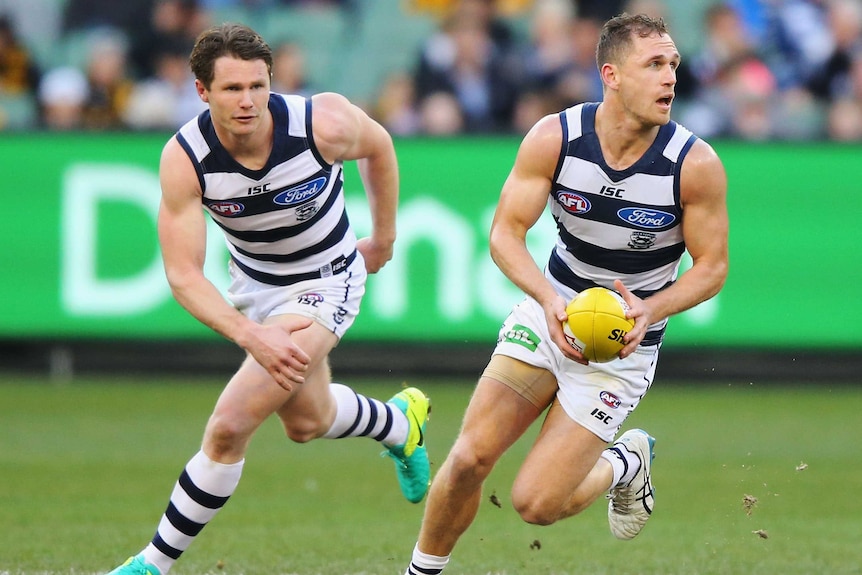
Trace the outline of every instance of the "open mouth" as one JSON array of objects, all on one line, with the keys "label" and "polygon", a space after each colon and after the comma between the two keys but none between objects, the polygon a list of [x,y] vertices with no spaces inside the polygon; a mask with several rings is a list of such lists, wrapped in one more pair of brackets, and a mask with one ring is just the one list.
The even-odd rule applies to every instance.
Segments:
[{"label": "open mouth", "polygon": [[670,106],[673,100],[673,96],[666,96],[668,97],[659,98],[658,103],[664,106]]}]

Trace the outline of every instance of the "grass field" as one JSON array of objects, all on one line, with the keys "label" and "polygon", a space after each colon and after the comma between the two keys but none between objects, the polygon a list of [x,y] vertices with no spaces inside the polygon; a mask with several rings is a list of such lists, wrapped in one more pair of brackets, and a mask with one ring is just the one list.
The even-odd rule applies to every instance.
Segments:
[{"label": "grass field", "polygon": [[[617,542],[608,531],[603,500],[579,516],[545,528],[522,523],[509,504],[509,488],[533,434],[516,444],[490,477],[479,516],[456,549],[446,575],[683,574],[773,575],[862,574],[862,417],[862,388],[731,384],[705,387],[657,384],[629,421],[658,437],[653,472],[657,493],[656,511],[641,536],[630,542]],[[87,379],[60,385],[19,377],[0,377],[0,575],[102,574],[143,546],[152,535],[178,473],[197,448],[205,421],[223,381]],[[423,510],[400,499],[391,463],[370,440],[317,441],[303,446],[288,442],[274,419],[262,428],[251,446],[242,482],[232,500],[179,561],[172,574],[279,575],[401,575],[409,559]],[[456,433],[474,381],[410,381],[428,390],[434,405],[428,433],[432,465],[441,463]],[[401,382],[376,383],[364,380],[348,382],[358,390],[385,399]],[[749,515],[742,502],[746,495],[758,498]],[[492,493],[503,507],[490,503]]]}]

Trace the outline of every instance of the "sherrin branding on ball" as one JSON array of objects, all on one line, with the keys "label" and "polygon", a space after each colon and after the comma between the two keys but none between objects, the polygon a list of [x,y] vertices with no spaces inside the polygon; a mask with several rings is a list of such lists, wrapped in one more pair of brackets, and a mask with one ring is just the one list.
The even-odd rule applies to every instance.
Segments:
[{"label": "sherrin branding on ball", "polygon": [[569,344],[580,352],[590,362],[604,363],[615,359],[624,345],[623,338],[634,325],[634,320],[627,319],[625,315],[629,307],[618,293],[602,287],[593,287],[580,292],[567,306],[566,310],[568,317],[563,326],[565,336]]}]

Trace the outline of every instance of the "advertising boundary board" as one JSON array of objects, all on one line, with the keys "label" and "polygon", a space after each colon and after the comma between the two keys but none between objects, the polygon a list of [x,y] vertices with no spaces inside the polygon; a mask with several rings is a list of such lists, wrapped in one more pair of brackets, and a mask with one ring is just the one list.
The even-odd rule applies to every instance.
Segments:
[{"label": "advertising boundary board", "polygon": [[[216,337],[173,302],[162,268],[154,224],[159,199],[158,158],[167,134],[36,134],[5,135],[0,141],[0,160],[6,221],[0,233],[7,248],[2,296],[6,304],[0,318],[0,339],[8,341],[117,340],[213,341]],[[862,279],[858,218],[862,211],[862,147],[836,144],[767,144],[713,142],[728,171],[731,230],[731,266],[727,285],[716,298],[671,320],[665,348],[709,348],[862,351],[862,308],[851,294]],[[484,345],[495,340],[500,323],[520,294],[497,270],[487,253],[487,234],[497,196],[517,150],[518,138],[396,139],[401,176],[401,198],[395,258],[378,274],[370,278],[362,312],[347,339],[360,343],[388,342]],[[362,186],[355,165],[347,164],[345,190],[350,218],[360,236],[370,228]],[[210,233],[206,274],[220,287],[226,286],[226,252],[220,232]],[[553,222],[544,218],[527,239],[540,267],[546,262],[554,231]]]}]

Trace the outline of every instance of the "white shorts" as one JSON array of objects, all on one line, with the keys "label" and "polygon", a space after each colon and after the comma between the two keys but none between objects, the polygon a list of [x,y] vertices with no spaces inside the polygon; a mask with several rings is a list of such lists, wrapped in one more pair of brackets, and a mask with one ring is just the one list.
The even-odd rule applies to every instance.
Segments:
[{"label": "white shorts", "polygon": [[287,286],[275,286],[263,283],[249,277],[231,261],[228,266],[232,281],[228,291],[228,298],[237,309],[253,321],[262,322],[269,317],[286,314],[295,314],[309,317],[333,332],[340,339],[353,323],[359,311],[360,304],[364,294],[367,275],[363,258],[359,252],[353,262],[342,272],[325,278],[303,281]]},{"label": "white shorts", "polygon": [[591,363],[585,366],[566,358],[550,338],[543,308],[533,299],[528,297],[513,308],[500,330],[497,345],[493,353],[508,356],[551,372],[557,380],[557,398],[570,418],[607,442],[612,441],[626,419],[634,410],[651,385],[654,378],[660,345],[641,346],[627,358],[604,363]]}]

